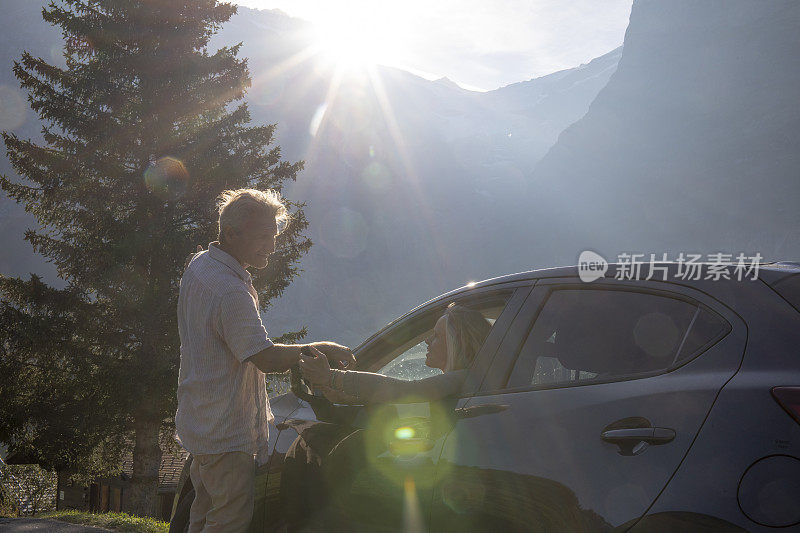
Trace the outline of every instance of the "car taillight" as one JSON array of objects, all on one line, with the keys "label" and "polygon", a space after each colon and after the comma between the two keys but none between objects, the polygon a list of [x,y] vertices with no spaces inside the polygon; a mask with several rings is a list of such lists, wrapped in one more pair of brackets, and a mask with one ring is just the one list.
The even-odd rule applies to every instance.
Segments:
[{"label": "car taillight", "polygon": [[800,387],[793,387],[781,386],[772,388],[772,395],[786,412],[800,424]]}]

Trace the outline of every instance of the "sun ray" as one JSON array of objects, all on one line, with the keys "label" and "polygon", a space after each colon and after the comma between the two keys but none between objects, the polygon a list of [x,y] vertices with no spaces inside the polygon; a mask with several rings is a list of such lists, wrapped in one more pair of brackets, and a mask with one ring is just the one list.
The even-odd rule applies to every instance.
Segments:
[{"label": "sun ray", "polygon": [[433,220],[431,208],[426,201],[426,195],[421,186],[419,177],[413,164],[411,156],[403,137],[382,80],[375,67],[371,67],[367,69],[371,86],[374,92],[390,134],[398,152],[407,179],[414,191],[419,205],[419,212],[430,229],[429,234],[434,241],[434,248],[442,262],[447,258],[442,241],[435,229],[439,225]]},{"label": "sun ray", "polygon": [[321,117],[319,117],[319,122],[316,126],[315,130],[316,130],[309,148],[313,148],[328,124],[328,119],[329,115],[327,111],[333,108],[343,76],[342,70],[336,69],[333,74],[324,100],[320,107],[324,109]]},{"label": "sun ray", "polygon": [[277,64],[262,74],[258,78],[264,77],[268,78],[276,76],[293,67],[298,65],[314,56],[317,53],[313,46],[308,46]]},{"label": "sun ray", "polygon": [[[335,101],[343,76],[341,69],[335,69],[333,73],[323,102],[318,106],[317,110],[311,120],[312,122],[309,126],[310,141],[305,151],[304,159],[314,159],[314,155],[318,148],[319,144],[324,136],[323,133],[329,121],[329,115]],[[314,130],[313,135],[311,131],[312,125]],[[308,183],[309,188],[312,183]]]},{"label": "sun ray", "polygon": [[[267,92],[274,92],[273,82],[281,77],[280,76],[297,66],[313,58],[316,52],[311,45],[296,53],[275,65],[271,68],[253,78],[252,86],[248,91],[249,94],[256,96],[259,90],[264,90]],[[298,91],[294,90],[297,96]]]},{"label": "sun ray", "polygon": [[402,530],[405,533],[420,533],[426,530],[422,515],[420,505],[413,477],[407,476],[404,482],[403,514],[402,512],[403,519]]}]

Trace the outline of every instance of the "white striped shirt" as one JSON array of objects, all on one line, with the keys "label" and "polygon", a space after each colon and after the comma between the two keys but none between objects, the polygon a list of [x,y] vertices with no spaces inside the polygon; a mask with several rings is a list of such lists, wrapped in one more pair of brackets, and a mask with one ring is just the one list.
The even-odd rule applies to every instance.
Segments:
[{"label": "white striped shirt", "polygon": [[211,243],[207,251],[199,253],[192,260],[181,278],[178,306],[178,322],[181,345],[177,396],[176,439],[188,451],[194,454],[207,454],[237,451],[263,455],[266,450],[269,423],[273,419],[266,392],[264,373],[246,359],[271,345],[258,310],[258,296],[252,284],[252,278],[236,259]]}]

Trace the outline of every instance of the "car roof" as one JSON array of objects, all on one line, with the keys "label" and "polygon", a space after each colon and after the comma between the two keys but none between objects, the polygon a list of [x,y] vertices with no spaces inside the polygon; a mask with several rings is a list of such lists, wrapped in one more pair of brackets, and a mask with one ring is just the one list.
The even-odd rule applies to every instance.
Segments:
[{"label": "car roof", "polygon": [[[380,333],[422,308],[434,304],[439,301],[447,299],[459,293],[484,287],[506,284],[534,279],[549,278],[575,277],[579,274],[578,265],[570,265],[537,269],[491,278],[477,282],[473,282],[435,297],[415,307],[406,313],[392,321],[362,342],[359,347],[365,346]],[[758,277],[771,285],[788,276],[800,273],[800,261],[773,261],[759,263],[758,268]],[[674,273],[681,263],[672,261],[653,262],[653,266],[665,267],[670,274]],[[611,277],[619,268],[630,265],[630,263],[608,263],[608,268],[605,277]],[[696,264],[708,265],[720,263],[701,262]],[[736,266],[736,261],[721,263]],[[649,265],[649,260],[641,263]]]},{"label": "car roof", "polygon": [[[484,286],[530,279],[579,276],[578,265],[556,267],[539,269],[501,276],[469,284],[449,292],[431,301],[468,289]],[[800,262],[786,261],[775,261],[758,264],[759,277],[770,283],[789,275],[800,273]],[[653,262],[653,266],[666,267],[670,273],[676,270],[681,263],[670,261]],[[615,272],[620,268],[631,265],[627,263],[608,263],[608,271]],[[721,263],[701,262],[696,264],[708,265]],[[738,262],[727,262],[722,264],[736,266]],[[649,261],[641,263],[649,265]]]}]

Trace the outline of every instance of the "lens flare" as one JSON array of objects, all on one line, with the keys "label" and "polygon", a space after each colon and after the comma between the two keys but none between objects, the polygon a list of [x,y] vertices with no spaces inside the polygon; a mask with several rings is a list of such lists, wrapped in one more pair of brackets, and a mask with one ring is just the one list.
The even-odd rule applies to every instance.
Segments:
[{"label": "lens flare", "polygon": [[396,439],[405,440],[414,438],[416,432],[413,427],[403,426],[405,427],[400,427],[395,430],[394,435]]},{"label": "lens flare", "polygon": [[316,110],[313,116],[309,126],[309,132],[312,137],[316,136],[320,128],[325,117],[325,114],[327,110],[327,104],[323,102]]},{"label": "lens flare", "polygon": [[383,191],[389,187],[391,180],[391,172],[386,166],[379,161],[373,160],[366,166],[362,172],[362,178],[371,189],[378,191]]},{"label": "lens flare", "polygon": [[403,533],[416,533],[425,531],[425,526],[423,520],[414,480],[412,476],[407,476],[404,481],[403,518]]},{"label": "lens flare", "polygon": [[366,219],[358,212],[347,208],[339,208],[328,213],[320,226],[320,241],[325,248],[338,257],[347,258],[353,258],[361,254],[366,248],[369,229]]},{"label": "lens flare", "polygon": [[411,475],[415,487],[427,490],[432,488],[438,475],[447,476],[451,469],[451,464],[438,462],[437,458],[447,432],[448,421],[452,416],[452,410],[444,408],[436,404],[423,403],[416,398],[404,398],[396,404],[388,404],[376,407],[369,417],[364,436],[364,449],[369,470],[376,473],[393,487],[403,488]]},{"label": "lens flare", "polygon": [[174,157],[166,156],[152,162],[145,172],[144,178],[146,186],[150,191],[163,198],[180,196],[185,192],[189,179],[189,173],[182,161]]},{"label": "lens flare", "polygon": [[94,43],[88,36],[73,36],[67,39],[67,49],[75,53],[88,55],[94,51]]}]

